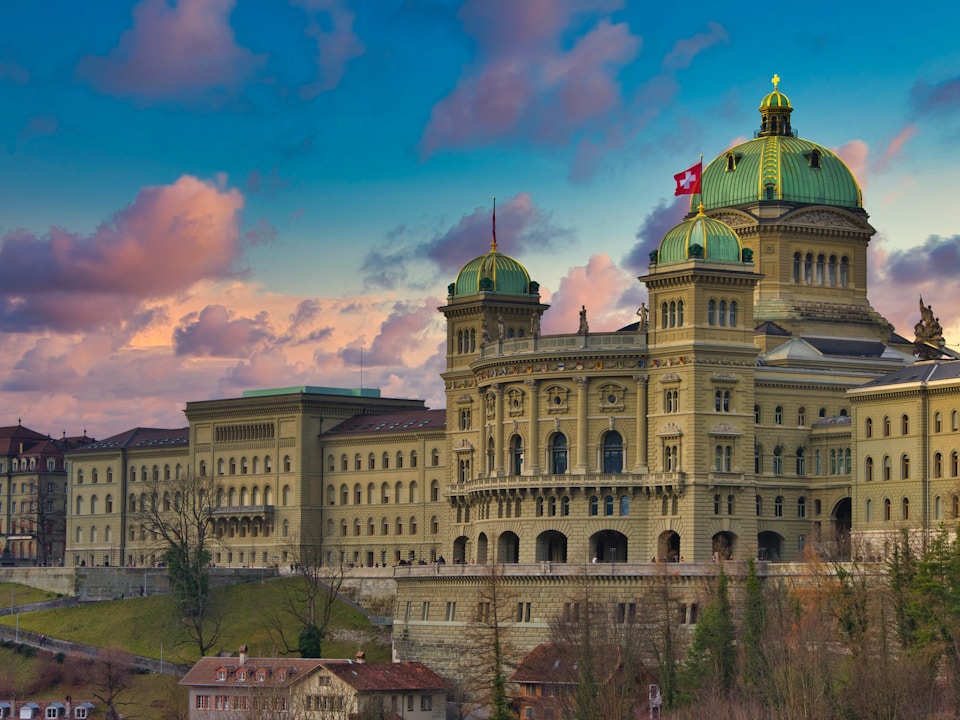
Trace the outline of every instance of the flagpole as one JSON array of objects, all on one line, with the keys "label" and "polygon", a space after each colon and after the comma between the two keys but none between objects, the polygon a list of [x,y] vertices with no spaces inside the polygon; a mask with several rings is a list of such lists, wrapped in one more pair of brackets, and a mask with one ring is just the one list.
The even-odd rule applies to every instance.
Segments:
[{"label": "flagpole", "polygon": [[703,155],[704,154],[700,153],[700,197],[698,211],[701,215],[703,212]]}]

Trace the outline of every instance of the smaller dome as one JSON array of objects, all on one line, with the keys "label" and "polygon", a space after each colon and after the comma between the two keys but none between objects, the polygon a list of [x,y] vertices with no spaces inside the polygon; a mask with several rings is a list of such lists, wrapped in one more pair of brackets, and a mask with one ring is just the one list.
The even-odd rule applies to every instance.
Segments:
[{"label": "smaller dome", "polygon": [[471,260],[461,269],[452,288],[451,294],[458,297],[483,292],[490,292],[525,295],[534,292],[528,272],[522,264],[510,257],[500,253],[494,246],[489,253]]},{"label": "smaller dome", "polygon": [[699,214],[680,223],[666,233],[657,252],[656,262],[660,265],[683,262],[693,258],[704,259],[713,262],[742,263],[743,250],[738,236],[727,224],[702,214],[702,208]]},{"label": "smaller dome", "polygon": [[783,109],[792,109],[792,106],[787,96],[779,91],[775,90],[764,97],[761,102],[759,110],[762,110],[770,108]]}]

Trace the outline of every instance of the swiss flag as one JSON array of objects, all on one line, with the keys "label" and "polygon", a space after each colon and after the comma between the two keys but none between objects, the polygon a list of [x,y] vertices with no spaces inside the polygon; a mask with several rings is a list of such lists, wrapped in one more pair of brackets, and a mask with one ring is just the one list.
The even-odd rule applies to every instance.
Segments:
[{"label": "swiss flag", "polygon": [[676,184],[675,196],[687,194],[699,194],[701,190],[702,160],[690,168],[674,176]]}]

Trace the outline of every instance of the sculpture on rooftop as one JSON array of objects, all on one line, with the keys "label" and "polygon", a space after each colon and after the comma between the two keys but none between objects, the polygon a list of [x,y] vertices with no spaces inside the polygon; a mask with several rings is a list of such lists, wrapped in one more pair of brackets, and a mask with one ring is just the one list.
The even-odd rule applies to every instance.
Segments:
[{"label": "sculpture on rooftop", "polygon": [[931,305],[924,305],[921,295],[919,303],[921,318],[914,328],[915,332],[915,338],[914,343],[917,355],[922,360],[932,360],[940,357],[941,353],[938,348],[943,342],[943,331],[938,319],[934,316]]}]

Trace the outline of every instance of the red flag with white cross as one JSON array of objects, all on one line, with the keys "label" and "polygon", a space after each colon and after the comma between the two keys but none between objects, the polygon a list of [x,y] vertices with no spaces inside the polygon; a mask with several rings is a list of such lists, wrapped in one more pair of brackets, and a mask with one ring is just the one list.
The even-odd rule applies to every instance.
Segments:
[{"label": "red flag with white cross", "polygon": [[675,180],[677,184],[675,192],[675,196],[687,194],[699,194],[701,190],[702,160],[690,168],[678,174],[674,175]]}]

